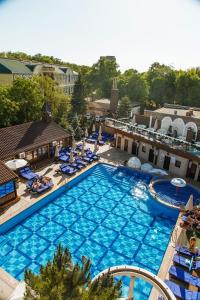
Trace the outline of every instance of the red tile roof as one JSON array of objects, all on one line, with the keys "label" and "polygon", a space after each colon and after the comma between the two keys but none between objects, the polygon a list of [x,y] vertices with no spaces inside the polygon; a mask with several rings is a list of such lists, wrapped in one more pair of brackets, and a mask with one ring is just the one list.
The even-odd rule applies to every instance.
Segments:
[{"label": "red tile roof", "polygon": [[11,170],[1,161],[0,162],[0,185],[5,183],[9,181],[11,181],[19,177]]},{"label": "red tile roof", "polygon": [[30,151],[36,148],[49,143],[53,142],[53,141],[66,138],[70,136],[65,130],[54,122],[53,121],[48,123],[43,121],[38,121],[36,122],[31,122],[13,126],[0,129],[0,159],[4,159],[9,158],[18,154],[25,151]]}]

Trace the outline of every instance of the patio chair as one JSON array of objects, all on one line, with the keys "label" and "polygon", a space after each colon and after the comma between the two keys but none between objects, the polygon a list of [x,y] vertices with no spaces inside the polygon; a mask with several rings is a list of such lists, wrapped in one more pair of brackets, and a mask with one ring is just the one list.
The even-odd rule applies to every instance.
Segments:
[{"label": "patio chair", "polygon": [[180,265],[185,268],[195,270],[199,270],[200,268],[200,261],[193,261],[191,265],[191,263],[192,257],[191,260],[185,257],[181,256],[177,254],[175,254],[173,260],[173,261],[176,265]]},{"label": "patio chair", "polygon": [[64,162],[68,162],[70,157],[68,157],[70,156],[66,154],[62,152],[61,154],[60,152],[59,159],[60,160]]},{"label": "patio chair", "polygon": [[88,165],[89,163],[79,158],[75,158],[75,162],[78,164],[85,166],[84,167]]},{"label": "patio chair", "polygon": [[195,254],[191,252],[190,251],[189,249],[185,247],[177,246],[176,249],[177,253],[181,255],[192,257],[193,256],[200,256],[200,250],[198,250],[198,252],[199,253]]},{"label": "patio chair", "polygon": [[77,170],[74,168],[69,166],[69,165],[64,164],[59,167],[61,172],[68,175],[72,175],[76,173]]},{"label": "patio chair", "polygon": [[175,296],[181,299],[188,300],[199,300],[200,298],[200,293],[195,291],[191,291],[184,288],[185,287],[180,286],[177,284],[169,280],[165,280],[165,282],[167,285],[171,290]]},{"label": "patio chair", "polygon": [[102,140],[101,140],[97,142],[99,143],[98,144],[101,146],[105,145],[105,142]]},{"label": "patio chair", "polygon": [[93,138],[89,138],[85,140],[87,141],[86,142],[94,144],[96,141],[97,140]]},{"label": "patio chair", "polygon": [[84,168],[84,166],[75,162],[74,163],[70,163],[69,166],[78,170],[82,170],[80,169]]},{"label": "patio chair", "polygon": [[33,172],[30,167],[26,167],[24,168],[23,168],[18,171],[20,176],[25,179],[29,180],[33,180],[31,179],[35,178],[39,177],[39,175]]},{"label": "patio chair", "polygon": [[173,266],[171,266],[169,270],[170,277],[171,276],[177,278],[179,280],[197,287],[200,288],[200,278],[196,277],[180,268]]},{"label": "patio chair", "polygon": [[99,160],[100,156],[99,156],[92,152],[93,153],[87,154],[86,154],[88,158],[90,158],[94,160]]},{"label": "patio chair", "polygon": [[93,162],[93,158],[90,158],[86,156],[84,156],[83,155],[82,160],[88,162],[89,163]]}]

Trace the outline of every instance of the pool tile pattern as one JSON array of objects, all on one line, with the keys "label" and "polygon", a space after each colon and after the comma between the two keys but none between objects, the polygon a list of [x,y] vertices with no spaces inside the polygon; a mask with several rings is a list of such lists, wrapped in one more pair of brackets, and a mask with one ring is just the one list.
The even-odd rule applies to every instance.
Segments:
[{"label": "pool tile pattern", "polygon": [[[92,168],[91,173],[86,177],[81,175],[77,184],[71,188],[66,187],[66,191],[44,207],[3,235],[0,235],[0,254],[1,252],[0,266],[10,273],[19,280],[23,279],[24,269],[29,268],[37,274],[41,266],[53,257],[57,244],[61,244],[70,250],[75,261],[80,263],[82,255],[90,257],[92,261],[92,271],[93,275],[111,266],[125,264],[141,266],[155,273],[158,272],[175,220],[161,216],[151,206],[151,197],[145,188],[150,179],[140,174],[130,174],[108,165],[101,164]],[[148,299],[150,287],[142,281],[138,281],[135,288],[136,292],[136,299]]]}]

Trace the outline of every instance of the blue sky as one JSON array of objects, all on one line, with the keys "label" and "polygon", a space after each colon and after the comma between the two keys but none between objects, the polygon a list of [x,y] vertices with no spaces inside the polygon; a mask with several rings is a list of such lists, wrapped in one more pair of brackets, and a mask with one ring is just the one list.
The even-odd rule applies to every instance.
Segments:
[{"label": "blue sky", "polygon": [[174,66],[176,68],[187,68],[200,65],[200,1],[196,0],[69,0],[0,0],[0,51],[23,51],[31,54],[40,53],[57,57],[70,62],[90,65],[97,61],[100,55],[115,55],[122,70],[133,68],[143,71],[148,69],[151,64],[156,61]]}]

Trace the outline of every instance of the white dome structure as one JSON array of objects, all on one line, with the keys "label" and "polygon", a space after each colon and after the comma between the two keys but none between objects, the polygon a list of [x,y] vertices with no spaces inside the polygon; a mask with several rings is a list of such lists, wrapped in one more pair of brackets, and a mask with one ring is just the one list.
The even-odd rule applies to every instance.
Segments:
[{"label": "white dome structure", "polygon": [[161,129],[163,129],[167,132],[168,131],[170,126],[172,125],[172,121],[171,117],[167,116],[163,118],[161,122]]},{"label": "white dome structure", "polygon": [[165,170],[153,168],[153,169],[148,172],[152,174],[163,175],[168,175],[168,174]]},{"label": "white dome structure", "polygon": [[181,118],[177,118],[172,122],[171,126],[172,124],[173,131],[175,130],[177,131],[177,135],[180,136],[182,136],[185,128],[185,124],[183,120]]},{"label": "white dome structure", "polygon": [[153,168],[153,166],[152,165],[148,163],[144,163],[143,165],[142,163],[141,169],[142,171],[147,172],[151,171]]},{"label": "white dome structure", "polygon": [[131,157],[128,161],[127,166],[128,164],[128,167],[136,169],[140,169],[141,167],[141,162],[139,158],[135,157]]}]

